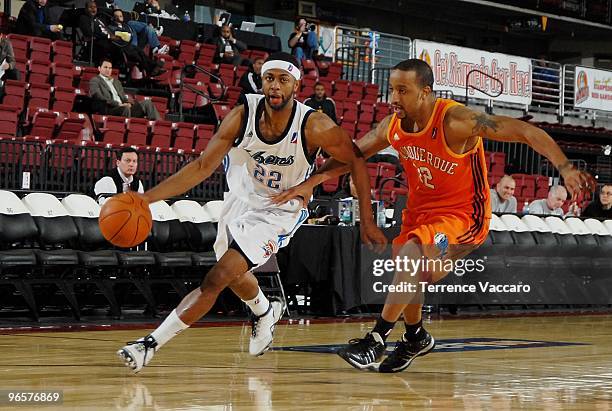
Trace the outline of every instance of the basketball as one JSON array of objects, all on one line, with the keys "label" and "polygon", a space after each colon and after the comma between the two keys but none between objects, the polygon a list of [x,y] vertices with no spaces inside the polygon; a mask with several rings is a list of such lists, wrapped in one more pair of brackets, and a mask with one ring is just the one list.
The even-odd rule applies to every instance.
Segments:
[{"label": "basketball", "polygon": [[133,192],[128,192],[112,197],[105,202],[100,211],[99,220],[99,226],[104,238],[114,245],[124,248],[128,248],[133,247],[143,242],[148,236],[152,226],[152,218],[148,203],[145,199]]}]

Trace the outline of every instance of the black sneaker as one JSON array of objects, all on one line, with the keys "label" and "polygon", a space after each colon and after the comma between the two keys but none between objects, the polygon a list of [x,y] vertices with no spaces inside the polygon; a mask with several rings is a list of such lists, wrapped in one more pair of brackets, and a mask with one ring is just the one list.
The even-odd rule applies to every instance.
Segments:
[{"label": "black sneaker", "polygon": [[358,369],[375,369],[382,358],[386,348],[386,345],[384,341],[378,333],[367,333],[365,337],[360,339],[354,339],[350,340],[348,345],[340,349],[337,354],[354,367]]},{"label": "black sneaker", "polygon": [[395,349],[379,366],[378,371],[382,373],[394,373],[402,371],[407,368],[416,357],[425,355],[432,351],[435,346],[435,339],[427,331],[423,329],[425,335],[420,340],[412,341],[406,341],[404,334],[402,337],[397,343]]}]

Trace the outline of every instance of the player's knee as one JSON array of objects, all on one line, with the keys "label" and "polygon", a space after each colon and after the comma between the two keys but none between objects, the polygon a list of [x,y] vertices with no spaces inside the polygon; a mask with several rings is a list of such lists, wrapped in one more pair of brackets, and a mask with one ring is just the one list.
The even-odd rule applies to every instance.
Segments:
[{"label": "player's knee", "polygon": [[202,290],[207,289],[217,290],[219,292],[231,284],[240,274],[233,271],[226,267],[222,266],[216,266],[208,272],[203,281],[200,287]]}]

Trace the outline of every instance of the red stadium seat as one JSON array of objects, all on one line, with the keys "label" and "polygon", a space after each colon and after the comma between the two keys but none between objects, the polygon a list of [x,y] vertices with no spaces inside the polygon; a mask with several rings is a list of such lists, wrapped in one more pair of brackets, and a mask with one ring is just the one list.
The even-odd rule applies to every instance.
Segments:
[{"label": "red stadium seat", "polygon": [[73,61],[73,46],[72,42],[59,40],[53,42],[51,47],[53,52],[53,61],[57,63],[68,64],[72,65]]},{"label": "red stadium seat", "polygon": [[64,112],[71,112],[73,108],[76,97],[76,89],[69,87],[53,87],[53,95],[52,110]]},{"label": "red stadium seat", "polygon": [[126,123],[126,127],[127,133],[126,143],[130,145],[145,146],[149,144],[147,142],[148,138],[148,134],[149,120],[141,118],[129,118]]},{"label": "red stadium seat", "polygon": [[51,50],[51,40],[46,38],[36,37],[32,37],[29,44],[30,54],[30,59],[50,62]]},{"label": "red stadium seat", "polygon": [[195,125],[191,123],[178,122],[174,125],[175,129],[175,137],[173,147],[182,149],[187,150],[191,150],[193,146]]},{"label": "red stadium seat", "polygon": [[24,108],[24,104],[26,91],[27,83],[22,81],[10,80],[6,80],[4,86],[4,91],[5,95],[2,102],[3,106],[11,106],[16,107],[20,109],[20,112]]},{"label": "red stadium seat", "polygon": [[171,147],[172,129],[172,123],[168,121],[159,120],[152,122],[151,133],[151,146],[162,147],[166,148]]}]

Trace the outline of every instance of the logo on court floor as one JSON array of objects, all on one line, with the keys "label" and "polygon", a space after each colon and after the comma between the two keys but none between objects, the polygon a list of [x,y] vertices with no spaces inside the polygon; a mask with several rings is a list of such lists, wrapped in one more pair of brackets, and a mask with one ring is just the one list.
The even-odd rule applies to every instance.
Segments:
[{"label": "logo on court floor", "polygon": [[[570,346],[591,345],[585,343],[544,341],[513,339],[483,338],[469,338],[465,339],[453,339],[437,340],[434,352],[460,352],[490,350],[529,348],[557,347]],[[335,353],[345,344],[331,344],[329,345],[320,345],[273,347],[270,350],[283,351],[309,352],[316,353],[326,353],[330,354]],[[394,343],[389,343],[388,355],[394,347]]]}]

